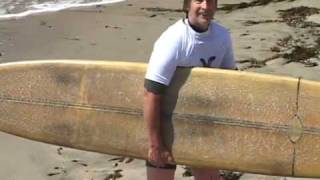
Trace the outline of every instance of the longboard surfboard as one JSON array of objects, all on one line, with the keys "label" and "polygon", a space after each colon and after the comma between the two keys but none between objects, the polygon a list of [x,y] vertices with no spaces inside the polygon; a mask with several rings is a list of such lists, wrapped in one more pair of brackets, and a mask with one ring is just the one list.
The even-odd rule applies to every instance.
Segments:
[{"label": "longboard surfboard", "polygon": [[[192,166],[217,168],[273,175],[305,177],[320,177],[320,82],[310,81],[301,79],[227,70],[204,68],[178,68],[170,86],[165,95],[163,104],[162,121],[163,126],[162,131],[167,146],[171,149],[176,162]],[[12,134],[37,141],[84,150],[116,155],[129,156],[143,159],[147,159],[148,144],[147,133],[143,118],[144,77],[147,65],[142,63],[135,63],[104,61],[64,60],[46,60],[0,64],[0,130]]]}]

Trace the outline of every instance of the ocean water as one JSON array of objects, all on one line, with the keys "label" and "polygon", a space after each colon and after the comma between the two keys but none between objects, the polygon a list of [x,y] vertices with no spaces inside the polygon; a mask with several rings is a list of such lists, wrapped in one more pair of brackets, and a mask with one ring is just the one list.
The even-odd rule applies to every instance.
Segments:
[{"label": "ocean water", "polygon": [[7,19],[11,19],[18,18],[26,16],[33,14],[48,12],[52,12],[59,11],[64,9],[80,7],[85,7],[106,4],[121,2],[126,0],[0,0],[0,20]]}]

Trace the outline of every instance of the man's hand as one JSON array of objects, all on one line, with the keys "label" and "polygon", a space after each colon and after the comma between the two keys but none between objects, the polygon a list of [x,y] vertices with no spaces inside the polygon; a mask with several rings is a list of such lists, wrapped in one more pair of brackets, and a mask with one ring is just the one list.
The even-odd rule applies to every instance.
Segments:
[{"label": "man's hand", "polygon": [[174,159],[171,153],[164,146],[161,146],[157,147],[151,147],[149,148],[148,157],[149,162],[153,165],[157,167],[162,167],[166,165],[164,164],[175,164]]}]

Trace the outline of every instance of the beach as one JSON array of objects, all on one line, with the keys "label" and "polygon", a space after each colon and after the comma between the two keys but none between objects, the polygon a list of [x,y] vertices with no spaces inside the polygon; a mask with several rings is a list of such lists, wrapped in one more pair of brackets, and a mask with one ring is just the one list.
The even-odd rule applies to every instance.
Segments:
[{"label": "beach", "polygon": [[[123,2],[105,5],[99,5],[87,8],[75,8],[52,13],[45,13],[27,16],[20,19],[0,20],[0,63],[28,60],[59,59],[113,60],[117,61],[148,62],[154,42],[167,27],[185,16],[181,10],[182,0],[176,1],[164,0],[160,1],[150,0],[129,0]],[[240,70],[295,77],[300,77],[311,80],[320,81],[320,0],[266,0],[262,1],[246,0],[221,0],[215,19],[231,32],[237,65]],[[130,163],[130,159],[71,149],[32,141],[6,134],[0,132],[0,180],[71,180],[146,179],[145,162],[136,159]],[[261,179],[265,180],[304,179],[302,178],[290,178],[249,174],[244,172],[240,179],[245,180]],[[187,176],[183,176],[185,170],[183,166],[179,166],[176,173],[176,180],[188,180],[194,178]]]}]

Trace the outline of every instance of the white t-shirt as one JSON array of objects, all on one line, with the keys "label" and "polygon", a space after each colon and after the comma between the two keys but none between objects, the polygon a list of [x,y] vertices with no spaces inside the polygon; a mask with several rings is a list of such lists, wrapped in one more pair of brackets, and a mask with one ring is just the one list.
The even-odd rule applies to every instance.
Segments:
[{"label": "white t-shirt", "polygon": [[199,33],[193,30],[188,23],[188,19],[183,19],[170,26],[159,38],[154,45],[153,51],[150,58],[146,76],[145,78],[168,86],[172,78],[177,67],[211,67],[229,69],[235,69],[235,64],[231,40],[230,33],[223,27],[215,22],[212,21],[207,31],[202,33]]}]

